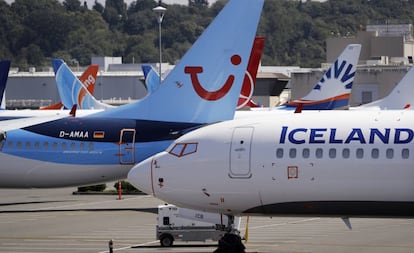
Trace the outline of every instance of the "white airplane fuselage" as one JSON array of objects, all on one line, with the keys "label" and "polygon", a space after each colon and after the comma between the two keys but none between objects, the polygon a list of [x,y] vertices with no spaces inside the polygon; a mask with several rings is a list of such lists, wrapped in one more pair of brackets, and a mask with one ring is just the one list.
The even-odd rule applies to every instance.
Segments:
[{"label": "white airplane fuselage", "polygon": [[222,122],[198,129],[179,138],[164,152],[158,154],[140,163],[129,172],[128,180],[137,187],[169,203],[195,209],[237,215],[241,214],[274,216],[279,215],[376,216],[380,217],[399,216],[405,217],[414,215],[414,111],[323,111],[294,114],[284,114],[277,117],[260,117]]}]

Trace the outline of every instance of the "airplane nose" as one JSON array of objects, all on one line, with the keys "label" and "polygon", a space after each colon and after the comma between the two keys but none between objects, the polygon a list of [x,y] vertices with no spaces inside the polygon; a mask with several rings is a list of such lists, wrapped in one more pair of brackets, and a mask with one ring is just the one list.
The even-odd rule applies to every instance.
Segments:
[{"label": "airplane nose", "polygon": [[127,177],[129,182],[135,187],[140,190],[148,194],[152,194],[153,196],[152,178],[151,173],[152,168],[151,167],[153,158],[149,158],[134,166],[129,172]]}]

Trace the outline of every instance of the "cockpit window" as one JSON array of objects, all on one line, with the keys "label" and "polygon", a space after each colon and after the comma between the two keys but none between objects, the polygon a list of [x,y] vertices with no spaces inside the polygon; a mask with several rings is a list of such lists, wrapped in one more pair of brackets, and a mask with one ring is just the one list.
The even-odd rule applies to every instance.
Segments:
[{"label": "cockpit window", "polygon": [[171,154],[175,156],[180,157],[191,154],[196,152],[197,150],[198,143],[178,143],[174,145],[174,147],[168,152]]}]

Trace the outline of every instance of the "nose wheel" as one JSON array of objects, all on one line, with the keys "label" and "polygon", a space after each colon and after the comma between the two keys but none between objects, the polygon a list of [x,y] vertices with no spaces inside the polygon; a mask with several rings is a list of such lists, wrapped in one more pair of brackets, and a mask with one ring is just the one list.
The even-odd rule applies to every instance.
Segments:
[{"label": "nose wheel", "polygon": [[216,253],[245,253],[245,247],[242,242],[242,240],[240,236],[240,231],[235,228],[234,217],[229,215],[228,218],[228,225],[229,231],[220,239],[218,243],[218,248],[213,252]]}]

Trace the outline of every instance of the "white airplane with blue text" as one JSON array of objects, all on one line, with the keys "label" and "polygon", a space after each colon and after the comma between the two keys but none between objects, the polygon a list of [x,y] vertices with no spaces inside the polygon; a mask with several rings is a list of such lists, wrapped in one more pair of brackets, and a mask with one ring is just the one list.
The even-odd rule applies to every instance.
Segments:
[{"label": "white airplane with blue text", "polygon": [[185,135],[174,141],[165,151],[151,157],[135,166],[128,174],[128,181],[141,190],[171,204],[188,208],[231,215],[300,216],[364,217],[414,217],[414,110],[390,110],[374,111],[370,110],[350,111],[340,110],[283,114],[276,116],[229,120],[200,128]]},{"label": "white airplane with blue text", "polygon": [[233,118],[261,13],[264,0],[230,0],[163,82],[155,92],[139,101],[83,117],[68,117],[33,125],[18,129],[0,132],[0,188],[57,187],[86,185],[126,178],[128,171],[138,162],[165,149],[175,139],[187,132],[204,125]]}]

